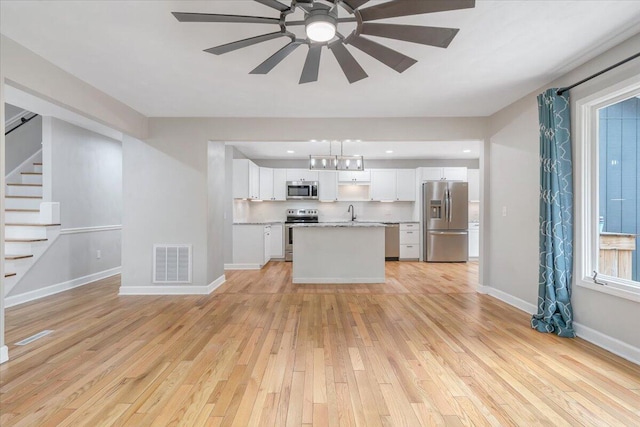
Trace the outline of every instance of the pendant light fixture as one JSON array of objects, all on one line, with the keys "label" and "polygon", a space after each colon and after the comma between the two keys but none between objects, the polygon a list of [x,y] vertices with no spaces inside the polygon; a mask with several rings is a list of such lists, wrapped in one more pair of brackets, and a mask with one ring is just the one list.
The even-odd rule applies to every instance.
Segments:
[{"label": "pendant light fixture", "polygon": [[364,161],[363,156],[350,155],[345,156],[343,150],[343,145],[344,141],[340,141],[340,156],[332,155],[332,142],[329,142],[329,155],[309,155],[309,170],[332,170],[355,171],[364,171]]}]

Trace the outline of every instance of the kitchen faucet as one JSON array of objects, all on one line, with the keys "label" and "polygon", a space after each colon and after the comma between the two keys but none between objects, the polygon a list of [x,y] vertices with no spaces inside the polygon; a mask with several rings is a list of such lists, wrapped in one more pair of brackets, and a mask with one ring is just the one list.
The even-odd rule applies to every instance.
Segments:
[{"label": "kitchen faucet", "polygon": [[356,218],[354,206],[351,203],[348,208],[348,212],[352,213],[351,214],[351,221],[355,221]]}]

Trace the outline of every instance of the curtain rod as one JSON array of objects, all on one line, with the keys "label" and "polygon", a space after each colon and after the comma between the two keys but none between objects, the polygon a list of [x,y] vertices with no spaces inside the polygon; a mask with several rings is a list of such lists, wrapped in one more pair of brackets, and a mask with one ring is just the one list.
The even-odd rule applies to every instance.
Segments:
[{"label": "curtain rod", "polygon": [[640,57],[640,52],[639,52],[613,65],[578,82],[570,86],[561,88],[557,90],[557,95],[561,95],[565,92],[586,82],[624,64],[636,58]]}]

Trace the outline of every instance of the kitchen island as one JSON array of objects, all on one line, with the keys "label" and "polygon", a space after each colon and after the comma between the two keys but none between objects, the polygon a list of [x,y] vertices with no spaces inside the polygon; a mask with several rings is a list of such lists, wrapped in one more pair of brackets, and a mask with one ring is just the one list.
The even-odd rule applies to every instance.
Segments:
[{"label": "kitchen island", "polygon": [[349,222],[347,223],[331,223],[299,224],[295,225],[294,240],[293,267],[292,279],[293,283],[335,283],[339,284],[352,283],[385,283],[385,226],[381,223],[369,223]]}]

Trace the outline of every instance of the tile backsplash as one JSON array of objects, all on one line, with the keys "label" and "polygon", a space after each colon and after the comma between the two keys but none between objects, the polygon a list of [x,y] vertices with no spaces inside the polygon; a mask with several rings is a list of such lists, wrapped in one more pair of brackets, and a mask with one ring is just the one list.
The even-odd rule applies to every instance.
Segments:
[{"label": "tile backsplash", "polygon": [[285,221],[287,209],[317,209],[319,213],[319,220],[325,222],[350,220],[351,216],[347,211],[350,204],[354,205],[356,215],[359,220],[389,221],[417,221],[417,216],[415,212],[416,202],[396,202],[392,203],[370,202],[345,202],[323,203],[315,201],[262,202],[254,202],[239,200],[234,200],[234,222],[256,222]]}]

